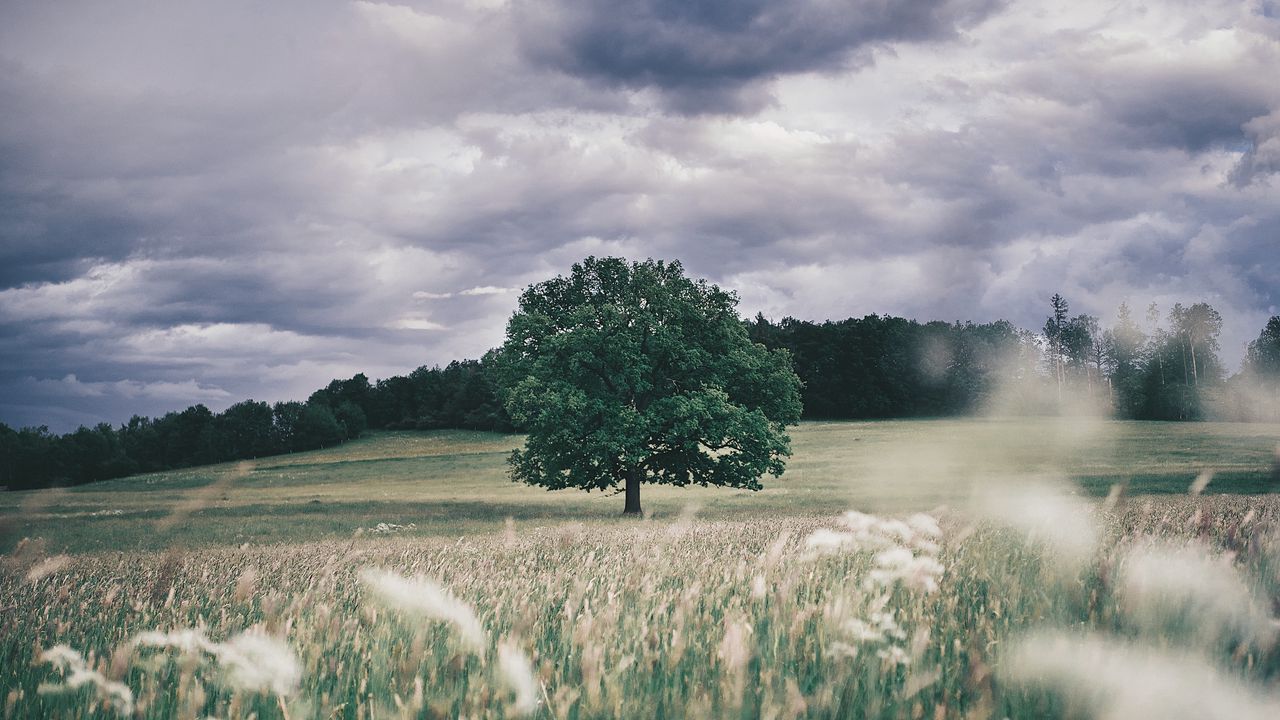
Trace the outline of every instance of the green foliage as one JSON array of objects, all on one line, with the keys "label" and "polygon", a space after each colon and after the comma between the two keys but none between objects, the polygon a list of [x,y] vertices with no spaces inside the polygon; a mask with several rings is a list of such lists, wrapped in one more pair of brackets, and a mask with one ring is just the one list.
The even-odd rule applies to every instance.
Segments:
[{"label": "green foliage", "polygon": [[875,315],[819,324],[787,317],[775,325],[760,315],[747,325],[750,338],[771,348],[785,348],[794,358],[796,371],[803,383],[803,415],[809,419],[881,418],[950,415],[971,411],[979,407],[1001,383],[1008,383],[1024,343],[1021,333],[1007,321],[985,324],[932,322],[924,324],[902,318]]},{"label": "green foliage", "polygon": [[1144,403],[1142,376],[1145,359],[1146,336],[1133,319],[1128,305],[1123,303],[1119,306],[1116,326],[1106,331],[1104,341],[1106,368],[1112,384],[1117,412],[1121,417],[1130,418],[1139,417]]},{"label": "green foliage", "polygon": [[1221,387],[1226,370],[1218,356],[1218,336],[1221,330],[1222,319],[1219,313],[1206,303],[1196,303],[1188,308],[1176,303],[1168,314],[1166,328],[1157,327],[1148,346],[1143,388],[1144,402],[1140,417],[1165,420],[1197,420],[1206,417],[1206,399]]},{"label": "green foliage", "polygon": [[522,294],[497,361],[505,405],[513,420],[528,431],[526,447],[510,456],[513,479],[548,488],[606,489],[641,481],[677,485],[701,484],[759,489],[761,474],[780,475],[790,450],[784,427],[797,421],[801,412],[800,386],[787,352],[752,343],[735,311],[736,297],[705,281],[686,278],[681,264],[592,257],[574,265],[570,274],[531,286]]},{"label": "green foliage", "polygon": [[358,437],[369,429],[432,429],[451,428],[511,431],[511,423],[496,396],[490,359],[454,361],[444,368],[420,368],[407,376],[392,377],[372,385],[364,374],[336,380],[312,394],[306,403],[241,401],[216,414],[201,404],[154,419],[136,415],[117,429],[103,423],[93,428],[82,427],[59,438],[44,427],[16,430],[0,425],[0,487],[19,489],[91,482],[142,472],[153,472],[240,459],[249,459],[326,447]]},{"label": "green foliage", "polygon": [[1269,320],[1257,339],[1251,342],[1248,348],[1245,362],[1247,370],[1259,376],[1274,381],[1280,381],[1280,316],[1272,316]]},{"label": "green foliage", "polygon": [[[1272,316],[1257,337],[1249,344],[1241,373],[1231,379],[1228,394],[1228,404],[1235,417],[1243,420],[1280,422],[1280,316]],[[1276,465],[1276,474],[1280,479],[1280,457]]]},{"label": "green foliage", "polygon": [[285,452],[293,452],[331,446],[340,442],[346,437],[344,428],[330,408],[322,402],[280,402],[274,406],[274,418],[273,433],[276,447]]},{"label": "green foliage", "polygon": [[275,450],[271,442],[274,417],[271,407],[267,403],[247,400],[231,406],[217,417],[215,421],[218,454],[220,458],[229,459],[254,458],[272,454]]}]

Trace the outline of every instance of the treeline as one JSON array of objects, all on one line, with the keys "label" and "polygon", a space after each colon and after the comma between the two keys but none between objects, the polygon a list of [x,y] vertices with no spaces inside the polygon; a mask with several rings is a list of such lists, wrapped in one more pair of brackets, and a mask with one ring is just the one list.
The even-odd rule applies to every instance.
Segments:
[{"label": "treeline", "polygon": [[0,486],[15,489],[81,484],[116,477],[328,447],[361,435],[367,429],[422,429],[455,428],[508,431],[512,429],[488,377],[486,361],[465,360],[440,367],[422,367],[405,376],[382,379],[373,385],[363,373],[346,380],[335,380],[303,402],[239,402],[216,414],[201,404],[157,418],[134,416],[119,428],[103,423],[59,436],[42,427],[14,429],[0,423]]},{"label": "treeline", "polygon": [[897,317],[876,315],[817,323],[787,317],[776,324],[759,315],[747,325],[751,339],[772,348],[785,348],[792,354],[796,372],[802,381],[803,416],[808,419],[863,419],[955,415],[977,410],[1003,386],[1016,377],[1019,367],[1034,372],[1033,345],[1027,333],[1004,321],[986,324],[931,322],[925,324]]},{"label": "treeline", "polygon": [[1125,304],[1118,307],[1116,325],[1104,329],[1095,315],[1071,315],[1067,299],[1054,294],[1042,330],[1029,332],[1002,321],[987,324],[928,322],[878,315],[817,323],[787,318],[775,323],[759,315],[747,325],[752,339],[772,348],[785,348],[793,354],[796,371],[802,380],[805,419],[861,419],[957,415],[981,410],[1008,414],[1048,414],[1068,408],[1112,413],[1125,419],[1280,421],[1280,317],[1273,317],[1249,346],[1242,370],[1230,378],[1219,354],[1220,314],[1208,304],[1175,305],[1163,315],[1155,305],[1148,307],[1144,322],[1139,322]]},{"label": "treeline", "polygon": [[[1133,419],[1186,420],[1206,419],[1280,421],[1280,316],[1272,318],[1249,347],[1242,370],[1230,378],[1218,354],[1222,317],[1209,304],[1176,305],[1165,314],[1152,305],[1141,322],[1122,304],[1113,327],[1103,328],[1095,316],[1071,314],[1065,298],[1053,296],[1043,328],[1033,333],[1001,320],[988,324],[927,322],[877,315],[818,323],[787,318],[775,323],[760,315],[745,324],[754,341],[791,352],[803,389],[805,419],[857,419],[946,416],[986,411],[1008,414],[1053,413],[1081,405]],[[137,416],[117,428],[105,423],[58,436],[43,427],[14,430],[0,423],[0,486],[18,489],[82,483],[127,475],[328,447],[358,436],[367,429],[464,429],[514,431],[498,399],[490,355],[371,382],[364,374],[333,381],[303,402],[240,402],[217,414],[200,404],[155,419]]]}]

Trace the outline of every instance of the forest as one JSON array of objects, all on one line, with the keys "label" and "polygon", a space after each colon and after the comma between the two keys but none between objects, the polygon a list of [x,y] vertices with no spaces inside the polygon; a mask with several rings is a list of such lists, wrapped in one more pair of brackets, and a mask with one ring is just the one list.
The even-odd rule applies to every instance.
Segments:
[{"label": "forest", "polygon": [[[1038,415],[1069,411],[1105,412],[1126,419],[1173,420],[1280,421],[1280,316],[1272,317],[1248,348],[1240,371],[1231,375],[1220,358],[1221,315],[1208,304],[1175,305],[1165,314],[1152,305],[1140,320],[1123,304],[1112,327],[1103,329],[1094,315],[1072,315],[1067,300],[1054,294],[1043,328],[1031,332],[1003,320],[985,324],[928,322],[878,315],[817,323],[787,317],[776,323],[759,314],[745,325],[753,341],[790,352],[803,385],[803,416],[807,419],[865,419],[951,416],[983,412]],[[0,423],[0,486],[15,490],[85,483],[134,474],[329,447],[359,436],[368,429],[423,430],[453,428],[508,432],[518,430],[504,411],[492,378],[493,352],[478,360],[461,360],[371,382],[365,374],[334,380],[302,402],[241,401],[216,414],[201,403],[157,418],[134,416],[118,427],[105,422],[58,436],[42,426],[14,429]]]}]

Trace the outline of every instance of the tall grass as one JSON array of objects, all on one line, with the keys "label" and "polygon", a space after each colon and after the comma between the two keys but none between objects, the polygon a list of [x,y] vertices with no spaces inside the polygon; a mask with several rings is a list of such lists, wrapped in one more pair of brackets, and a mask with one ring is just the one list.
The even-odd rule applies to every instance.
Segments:
[{"label": "tall grass", "polygon": [[[518,534],[509,530],[452,539],[397,536],[190,552],[84,554],[51,559],[30,548],[0,561],[0,709],[5,717],[242,717],[275,718],[512,717],[577,718],[636,717],[1273,717],[1280,671],[1274,620],[1280,604],[1280,499],[1204,496],[1072,504],[1038,524],[1022,522],[1023,504],[934,514],[898,518],[853,514],[730,521],[693,519],[629,524],[560,523]],[[1061,542],[1043,523],[1083,523],[1088,542]]]}]

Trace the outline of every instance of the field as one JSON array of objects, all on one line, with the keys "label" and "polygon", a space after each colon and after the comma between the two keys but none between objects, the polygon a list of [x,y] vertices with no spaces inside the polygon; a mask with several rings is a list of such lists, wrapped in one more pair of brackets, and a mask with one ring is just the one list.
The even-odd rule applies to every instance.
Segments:
[{"label": "field", "polygon": [[838,717],[1276,717],[1279,711],[1280,501],[1274,494],[1279,426],[1021,420],[804,424],[793,432],[795,454],[785,475],[759,492],[645,487],[646,520],[622,520],[620,496],[533,490],[506,481],[502,460],[520,438],[473,433],[379,434],[334,450],[127,479],[78,489],[0,495],[5,556],[0,561],[0,699],[5,717]]}]

